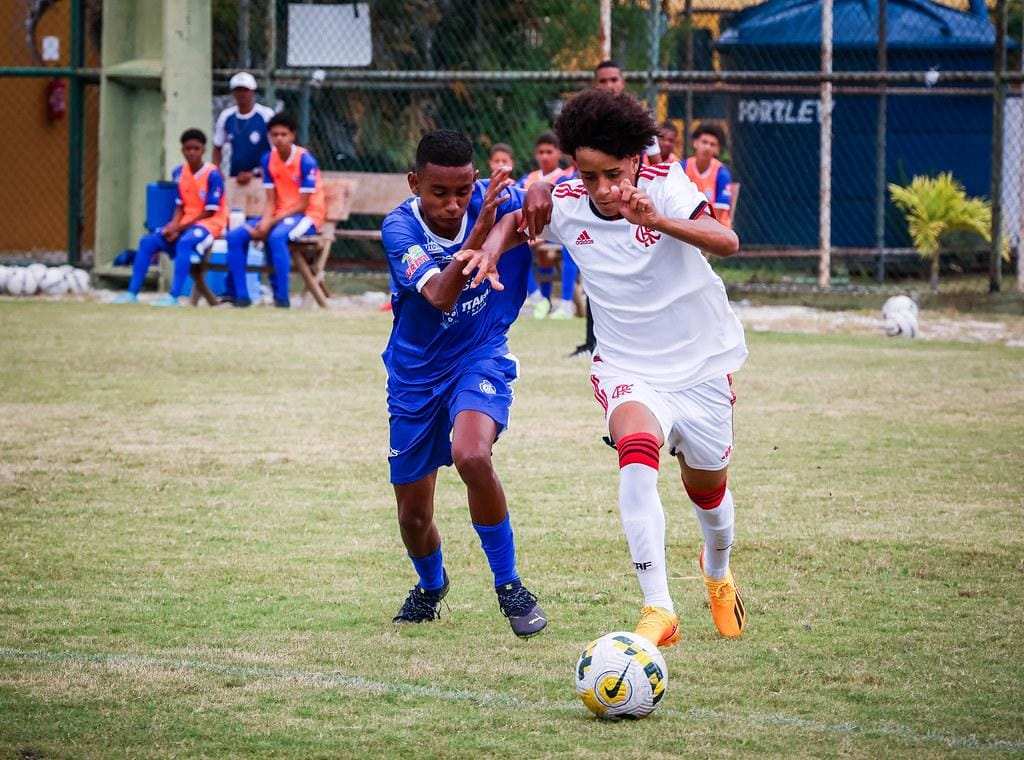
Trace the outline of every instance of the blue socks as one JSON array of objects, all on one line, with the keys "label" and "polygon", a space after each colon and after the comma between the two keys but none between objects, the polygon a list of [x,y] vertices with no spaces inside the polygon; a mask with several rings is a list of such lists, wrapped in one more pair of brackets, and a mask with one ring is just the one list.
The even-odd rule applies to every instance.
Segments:
[{"label": "blue socks", "polygon": [[515,545],[509,515],[503,521],[495,525],[481,525],[474,523],[473,526],[479,536],[482,547],[494,576],[495,588],[501,587],[507,584],[519,585],[519,578],[516,568]]},{"label": "blue socks", "polygon": [[419,577],[419,586],[425,590],[432,591],[440,589],[444,584],[443,557],[440,545],[435,551],[424,557],[417,557],[409,556]]}]

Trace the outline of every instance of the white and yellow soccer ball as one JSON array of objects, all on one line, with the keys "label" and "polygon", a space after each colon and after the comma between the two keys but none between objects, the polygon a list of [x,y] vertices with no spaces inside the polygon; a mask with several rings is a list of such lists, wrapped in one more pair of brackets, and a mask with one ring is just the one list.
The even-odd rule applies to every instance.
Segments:
[{"label": "white and yellow soccer ball", "polygon": [[911,298],[905,295],[898,295],[888,299],[883,306],[882,315],[885,322],[885,333],[891,337],[901,337],[909,339],[917,337],[918,331],[918,306]]},{"label": "white and yellow soccer ball", "polygon": [[665,695],[668,684],[668,670],[664,659],[656,646],[643,637],[633,632],[618,631],[607,634],[590,643],[584,650],[577,661],[575,673],[576,693],[590,711],[600,718],[614,720],[625,718],[636,719],[645,717],[655,710]]}]

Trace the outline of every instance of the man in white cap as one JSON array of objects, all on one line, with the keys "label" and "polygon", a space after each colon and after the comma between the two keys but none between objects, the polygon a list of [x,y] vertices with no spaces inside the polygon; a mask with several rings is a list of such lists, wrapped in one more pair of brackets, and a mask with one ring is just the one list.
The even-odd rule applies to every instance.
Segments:
[{"label": "man in white cap", "polygon": [[223,110],[217,119],[213,140],[213,164],[220,166],[223,158],[223,146],[228,142],[232,147],[228,175],[243,185],[248,183],[254,175],[259,173],[262,156],[270,151],[267,129],[267,123],[274,114],[274,109],[256,102],[257,81],[252,74],[243,71],[236,74],[230,79],[230,86],[236,105]]},{"label": "man in white cap", "polygon": [[[223,146],[230,142],[230,163],[227,174],[241,185],[245,185],[261,173],[261,158],[270,151],[267,124],[274,115],[274,109],[256,102],[257,81],[252,74],[242,71],[232,76],[229,85],[236,104],[222,111],[218,117],[214,131],[212,161],[219,168],[223,159]],[[222,297],[224,301],[233,302],[236,292],[235,284],[229,274],[226,290]]]}]

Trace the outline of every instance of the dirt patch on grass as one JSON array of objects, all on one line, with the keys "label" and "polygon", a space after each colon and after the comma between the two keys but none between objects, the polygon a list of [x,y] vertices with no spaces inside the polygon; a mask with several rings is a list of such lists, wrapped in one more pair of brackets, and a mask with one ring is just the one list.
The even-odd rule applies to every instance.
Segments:
[{"label": "dirt patch on grass", "polygon": [[[800,306],[756,306],[741,302],[732,305],[746,328],[756,332],[792,332],[814,334],[841,334],[885,336],[885,323],[880,314],[866,311],[832,311]],[[951,312],[921,311],[918,317],[919,329],[918,339],[980,343],[995,343],[1015,347],[1024,347],[1024,318],[1007,316],[996,319],[979,319]],[[894,337],[894,341],[906,340]]]}]

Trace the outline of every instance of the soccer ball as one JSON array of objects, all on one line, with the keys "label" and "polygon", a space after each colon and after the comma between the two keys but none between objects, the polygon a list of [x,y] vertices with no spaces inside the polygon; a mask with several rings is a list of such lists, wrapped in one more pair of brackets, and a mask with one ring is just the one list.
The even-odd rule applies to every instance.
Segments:
[{"label": "soccer ball", "polygon": [[46,295],[62,295],[68,291],[68,285],[64,273],[59,267],[50,267],[45,270],[42,277],[39,281],[39,290]]},{"label": "soccer ball", "polygon": [[665,695],[668,683],[668,673],[665,661],[657,647],[636,633],[620,631],[606,634],[588,645],[578,659],[575,672],[576,692],[588,709],[600,718],[614,720],[624,718],[639,719],[647,716],[655,709]]},{"label": "soccer ball", "polygon": [[47,266],[41,263],[36,262],[31,264],[26,267],[28,271],[37,285],[37,289],[47,272]]},{"label": "soccer ball", "polygon": [[85,293],[90,290],[90,282],[89,273],[85,270],[78,268],[69,268],[65,276],[69,292],[77,294]]},{"label": "soccer ball", "polygon": [[882,313],[885,324],[886,334],[891,337],[899,336],[910,339],[915,338],[918,332],[918,306],[912,299],[904,295],[890,297],[883,306]]},{"label": "soccer ball", "polygon": [[35,294],[37,287],[37,281],[32,271],[27,267],[12,267],[9,273],[6,284],[6,290],[11,296],[31,295]]}]

